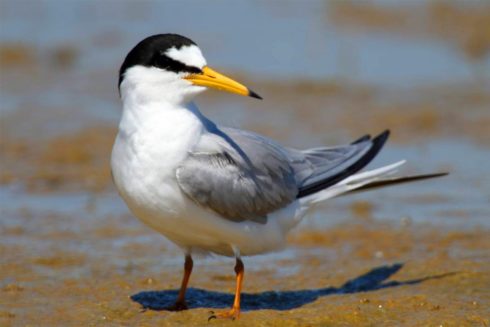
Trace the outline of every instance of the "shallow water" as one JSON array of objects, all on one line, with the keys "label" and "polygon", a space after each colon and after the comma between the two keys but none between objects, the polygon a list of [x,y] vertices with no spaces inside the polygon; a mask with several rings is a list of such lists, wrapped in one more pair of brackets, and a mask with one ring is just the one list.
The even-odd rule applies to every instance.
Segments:
[{"label": "shallow water", "polygon": [[[457,49],[437,38],[409,38],[398,35],[395,30],[373,33],[369,31],[352,33],[333,21],[331,16],[336,4],[320,1],[296,2],[292,1],[264,2],[234,1],[232,8],[223,1],[204,2],[196,0],[158,2],[150,1],[135,3],[127,1],[73,1],[68,5],[62,5],[63,1],[47,0],[34,2],[2,1],[2,26],[0,36],[2,42],[19,42],[31,44],[44,53],[60,45],[69,45],[80,51],[80,60],[75,64],[81,69],[117,68],[124,54],[142,37],[156,33],[173,32],[189,36],[197,41],[205,51],[211,64],[233,70],[238,70],[254,76],[292,79],[297,77],[319,79],[338,77],[353,78],[362,82],[401,86],[457,80],[472,80],[472,66]],[[484,59],[484,69],[490,69],[490,58]]]}]

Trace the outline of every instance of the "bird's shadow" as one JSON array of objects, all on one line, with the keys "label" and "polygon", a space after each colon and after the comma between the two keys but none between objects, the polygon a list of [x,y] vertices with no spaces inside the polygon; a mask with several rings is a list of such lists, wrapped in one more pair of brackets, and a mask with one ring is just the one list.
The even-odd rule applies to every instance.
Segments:
[{"label": "bird's shadow", "polygon": [[[392,265],[388,265],[377,267],[366,273],[353,279],[349,280],[340,287],[328,287],[316,289],[309,289],[286,291],[269,291],[258,293],[242,293],[242,311],[248,311],[265,309],[280,310],[288,310],[301,307],[306,304],[313,302],[319,298],[325,296],[337,294],[344,294],[373,291],[380,289],[417,284],[432,279],[438,279],[455,273],[449,273],[438,275],[403,281],[385,281],[402,268],[404,264],[398,263]],[[234,294],[212,291],[196,288],[188,288],[186,295],[187,304],[189,309],[198,308],[228,308],[233,302]],[[131,296],[132,300],[140,304],[144,309],[157,310],[164,310],[175,302],[179,290],[165,290],[163,291],[146,291],[140,292]]]}]

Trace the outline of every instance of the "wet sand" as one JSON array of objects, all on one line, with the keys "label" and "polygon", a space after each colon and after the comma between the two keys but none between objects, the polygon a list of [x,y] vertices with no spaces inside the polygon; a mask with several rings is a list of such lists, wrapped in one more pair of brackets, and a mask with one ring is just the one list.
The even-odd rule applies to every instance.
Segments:
[{"label": "wet sand", "polygon": [[[246,272],[244,285],[243,312],[240,320],[233,322],[211,321],[213,325],[317,326],[488,326],[490,314],[490,240],[488,232],[479,230],[453,231],[427,226],[413,226],[406,223],[386,224],[363,218],[354,218],[331,229],[317,230],[302,227],[291,235],[288,250],[275,254],[245,259]],[[0,326],[91,326],[95,325],[134,326],[173,326],[179,324],[198,326],[206,325],[210,310],[216,311],[225,309],[232,303],[234,284],[232,259],[197,259],[188,296],[190,310],[176,313],[162,310],[175,298],[180,279],[182,259],[177,249],[130,216],[73,218],[52,215],[42,216],[27,212],[20,212],[10,226],[1,229],[0,254],[2,258],[1,281]]]}]

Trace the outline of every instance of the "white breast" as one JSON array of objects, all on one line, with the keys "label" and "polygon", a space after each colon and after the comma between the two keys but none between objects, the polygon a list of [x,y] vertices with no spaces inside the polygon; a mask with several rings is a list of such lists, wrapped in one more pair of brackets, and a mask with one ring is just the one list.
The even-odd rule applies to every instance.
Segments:
[{"label": "white breast", "polygon": [[202,132],[202,125],[198,117],[190,110],[186,108],[167,108],[161,102],[150,105],[147,104],[141,108],[133,107],[124,110],[117,137],[113,149],[111,160],[112,171],[115,184],[122,196],[133,213],[149,225],[153,225],[152,219],[156,216],[177,219],[185,208],[185,199],[177,184],[175,174],[176,169],[185,158],[188,152],[199,139]]}]

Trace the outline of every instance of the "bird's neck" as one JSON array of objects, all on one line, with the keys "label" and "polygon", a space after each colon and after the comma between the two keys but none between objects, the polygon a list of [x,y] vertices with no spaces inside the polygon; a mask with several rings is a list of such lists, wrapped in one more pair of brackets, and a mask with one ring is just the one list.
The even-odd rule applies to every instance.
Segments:
[{"label": "bird's neck", "polygon": [[121,88],[121,98],[125,106],[128,104],[135,106],[146,106],[155,103],[163,103],[170,107],[185,107],[194,97],[194,95],[167,88],[164,92],[158,85],[144,84],[139,85],[135,84],[125,83]]},{"label": "bird's neck", "polygon": [[152,101],[141,100],[138,96],[133,97],[126,97],[123,101],[123,111],[120,123],[120,129],[130,133],[138,131],[143,131],[151,129],[162,129],[169,126],[173,129],[186,128],[186,125],[193,126],[201,124],[202,116],[197,107],[193,102],[181,103],[175,103],[164,98],[156,99]]}]

